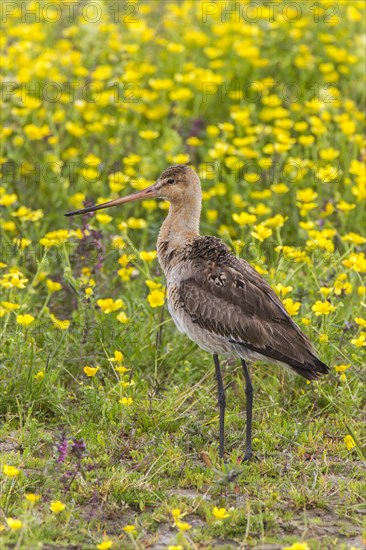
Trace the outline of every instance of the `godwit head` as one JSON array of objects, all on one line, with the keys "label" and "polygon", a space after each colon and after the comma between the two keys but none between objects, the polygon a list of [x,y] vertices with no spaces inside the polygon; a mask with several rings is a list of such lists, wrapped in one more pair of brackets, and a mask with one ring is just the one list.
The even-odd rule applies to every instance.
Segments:
[{"label": "godwit head", "polygon": [[166,200],[179,209],[182,207],[188,212],[188,206],[198,205],[200,211],[202,196],[200,182],[199,178],[195,171],[187,165],[173,165],[168,168],[162,173],[154,184],[138,192],[103,203],[86,208],[66,213],[65,216],[71,216],[95,211],[119,205],[138,200],[149,198],[160,198]]}]

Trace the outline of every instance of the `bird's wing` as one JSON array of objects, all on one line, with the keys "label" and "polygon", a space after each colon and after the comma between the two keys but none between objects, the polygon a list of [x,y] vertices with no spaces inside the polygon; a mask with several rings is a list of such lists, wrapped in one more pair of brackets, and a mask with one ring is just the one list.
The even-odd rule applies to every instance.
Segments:
[{"label": "bird's wing", "polygon": [[310,342],[287,313],[283,305],[267,282],[261,277],[253,267],[243,260],[236,258],[222,242],[218,240],[214,243],[217,249],[216,260],[214,255],[203,254],[187,258],[179,287],[182,306],[190,316],[192,321],[209,332],[223,336],[233,343],[272,359],[286,363],[307,378],[316,378],[321,372],[327,372],[327,367],[316,357]]}]

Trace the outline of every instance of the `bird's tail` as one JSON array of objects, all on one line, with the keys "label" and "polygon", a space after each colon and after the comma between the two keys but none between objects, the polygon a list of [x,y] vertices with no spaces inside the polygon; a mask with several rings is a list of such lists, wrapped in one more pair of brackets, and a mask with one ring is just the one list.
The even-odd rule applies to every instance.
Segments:
[{"label": "bird's tail", "polygon": [[297,373],[302,376],[308,380],[313,380],[317,379],[321,376],[329,373],[329,367],[313,354],[309,360],[301,365],[296,360],[295,364],[291,364],[291,362],[289,362],[290,367]]}]

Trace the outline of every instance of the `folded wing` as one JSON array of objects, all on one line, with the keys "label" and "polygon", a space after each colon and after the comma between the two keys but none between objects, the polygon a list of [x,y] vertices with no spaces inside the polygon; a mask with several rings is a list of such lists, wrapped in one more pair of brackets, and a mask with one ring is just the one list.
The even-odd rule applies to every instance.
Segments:
[{"label": "folded wing", "polygon": [[[286,311],[283,305],[267,282],[245,261],[235,257],[219,239],[204,236],[197,243],[185,263],[185,273],[180,282],[180,294],[183,306],[193,322],[209,332],[223,336],[235,345],[288,365],[301,375],[308,379],[313,379],[329,371],[328,367],[317,358],[310,342]],[[200,243],[202,251],[196,251]]]}]

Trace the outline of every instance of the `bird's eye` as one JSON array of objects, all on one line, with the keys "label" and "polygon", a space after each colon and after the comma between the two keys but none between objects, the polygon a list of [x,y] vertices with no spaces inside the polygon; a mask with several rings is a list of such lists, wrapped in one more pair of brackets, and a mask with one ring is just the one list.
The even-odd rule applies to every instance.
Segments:
[{"label": "bird's eye", "polygon": [[167,180],[167,183],[170,184],[174,184],[175,182],[175,180],[171,178]]}]

